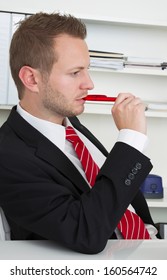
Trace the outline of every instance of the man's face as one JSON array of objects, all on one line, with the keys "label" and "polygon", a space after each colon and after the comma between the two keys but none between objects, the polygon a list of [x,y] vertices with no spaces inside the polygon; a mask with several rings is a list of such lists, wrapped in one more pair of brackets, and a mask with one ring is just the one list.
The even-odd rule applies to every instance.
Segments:
[{"label": "man's face", "polygon": [[47,111],[47,114],[51,114],[50,117],[58,117],[61,121],[64,117],[68,117],[78,115],[82,113],[84,109],[84,105],[85,101],[82,99],[88,94],[88,90],[93,89],[93,84],[89,76],[88,69],[90,61],[89,60],[89,54],[87,46],[84,40],[77,38],[71,37],[67,35],[62,35],[56,39],[55,48],[56,57],[58,57],[57,62],[53,66],[52,70],[47,83],[42,83],[40,90],[40,97],[42,104],[43,108]]}]

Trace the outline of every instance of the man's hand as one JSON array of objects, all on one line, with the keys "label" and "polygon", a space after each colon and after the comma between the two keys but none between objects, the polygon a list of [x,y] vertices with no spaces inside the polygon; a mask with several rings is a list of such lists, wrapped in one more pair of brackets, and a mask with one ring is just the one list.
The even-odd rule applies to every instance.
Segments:
[{"label": "man's hand", "polygon": [[140,99],[129,93],[120,93],[118,96],[112,109],[112,114],[116,125],[119,130],[124,129],[130,129],[135,130],[144,134],[146,134],[146,129],[147,131],[146,124],[145,110],[146,106],[145,105]]}]

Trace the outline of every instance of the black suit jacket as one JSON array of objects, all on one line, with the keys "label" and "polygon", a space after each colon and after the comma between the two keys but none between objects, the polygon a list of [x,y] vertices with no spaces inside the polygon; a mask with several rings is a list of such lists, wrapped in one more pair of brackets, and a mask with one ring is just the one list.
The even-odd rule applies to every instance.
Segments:
[{"label": "black suit jacket", "polygon": [[[108,239],[114,237],[113,233],[118,223],[129,204],[131,203],[145,223],[153,224],[147,205],[143,196],[139,190],[141,184],[150,171],[152,167],[149,159],[140,152],[126,144],[119,142],[115,144],[109,154],[102,145],[75,117],[70,119],[73,125],[92,141],[107,158],[98,175],[95,185],[91,190],[81,175],[68,158],[51,142],[44,136],[29,124],[16,112],[16,108],[14,106],[7,121],[3,125],[0,130],[0,204],[6,215],[12,231],[12,239],[22,240],[29,239],[45,239],[54,240],[74,250],[85,253],[96,253],[101,251],[105,246]],[[134,179],[129,179],[129,175],[134,174]]]}]

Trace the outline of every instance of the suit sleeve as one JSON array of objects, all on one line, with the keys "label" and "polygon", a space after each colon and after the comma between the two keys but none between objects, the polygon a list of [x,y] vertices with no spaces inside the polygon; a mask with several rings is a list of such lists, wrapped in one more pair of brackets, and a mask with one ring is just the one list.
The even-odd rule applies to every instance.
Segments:
[{"label": "suit sleeve", "polygon": [[[21,151],[13,157],[9,154],[8,159],[6,156],[0,160],[0,171],[1,175],[0,184],[0,204],[4,210],[8,219],[18,227],[23,234],[18,235],[17,239],[29,239],[28,234],[33,233],[44,239],[54,240],[60,244],[79,252],[90,254],[99,252],[103,250],[108,240],[114,231],[125,210],[134,198],[142,182],[150,171],[152,166],[148,158],[133,148],[123,143],[116,143],[107,158],[99,173],[94,187],[90,190],[83,192],[76,191],[75,186],[59,172],[52,167],[48,167],[48,163],[36,158],[35,153],[33,149],[23,155]],[[75,173],[70,175],[74,177]]]}]

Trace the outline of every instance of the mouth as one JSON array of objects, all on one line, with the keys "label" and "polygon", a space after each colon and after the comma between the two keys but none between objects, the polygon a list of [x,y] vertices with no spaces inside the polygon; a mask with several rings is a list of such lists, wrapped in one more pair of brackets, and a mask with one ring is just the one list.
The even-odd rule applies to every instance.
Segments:
[{"label": "mouth", "polygon": [[87,95],[85,95],[83,96],[79,97],[75,100],[80,101],[86,101]]},{"label": "mouth", "polygon": [[75,102],[76,100],[76,104],[80,105],[84,105],[85,103],[85,99],[84,98],[86,97],[79,97],[81,98],[76,98]]},{"label": "mouth", "polygon": [[86,95],[81,98],[81,99],[85,101],[87,100],[87,96],[89,95]]}]

